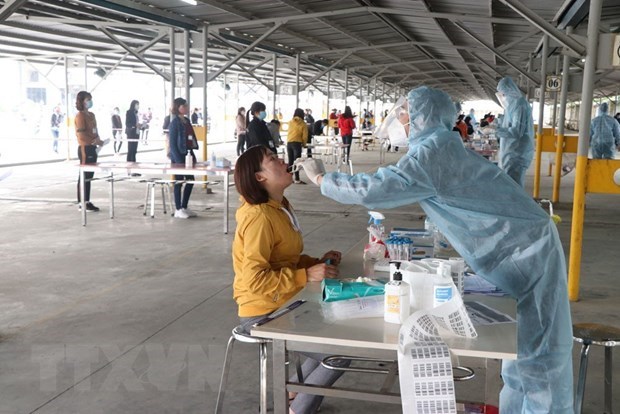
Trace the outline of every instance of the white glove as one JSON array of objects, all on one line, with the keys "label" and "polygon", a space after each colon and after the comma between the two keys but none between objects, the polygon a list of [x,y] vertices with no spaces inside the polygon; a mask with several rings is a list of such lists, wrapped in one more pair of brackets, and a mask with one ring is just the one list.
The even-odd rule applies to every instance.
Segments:
[{"label": "white glove", "polygon": [[307,176],[315,185],[319,185],[318,180],[319,177],[325,174],[325,168],[322,160],[314,158],[308,158],[299,164],[304,170]]}]

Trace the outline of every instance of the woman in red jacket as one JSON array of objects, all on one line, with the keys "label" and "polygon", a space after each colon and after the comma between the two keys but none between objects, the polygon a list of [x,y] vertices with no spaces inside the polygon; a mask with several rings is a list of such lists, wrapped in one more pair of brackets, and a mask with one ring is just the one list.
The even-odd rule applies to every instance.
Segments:
[{"label": "woman in red jacket", "polygon": [[353,130],[356,126],[352,112],[350,107],[346,106],[343,114],[339,117],[338,122],[338,127],[340,131],[343,143],[344,144],[349,146],[346,149],[346,160],[348,161],[350,153],[352,142]]}]

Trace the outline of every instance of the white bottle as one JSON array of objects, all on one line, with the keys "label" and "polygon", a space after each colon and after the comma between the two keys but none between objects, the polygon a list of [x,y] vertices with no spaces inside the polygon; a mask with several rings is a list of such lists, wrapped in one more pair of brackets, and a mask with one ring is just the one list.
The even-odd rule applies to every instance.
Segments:
[{"label": "white bottle", "polygon": [[211,159],[210,164],[211,167],[216,167],[216,163],[217,159],[215,152],[213,151],[211,155]]},{"label": "white bottle", "polygon": [[394,273],[393,280],[385,284],[384,317],[385,322],[401,324],[408,318],[410,311],[410,285],[402,280],[402,274],[398,270]]},{"label": "white bottle", "polygon": [[449,263],[451,267],[451,273],[452,279],[461,297],[463,296],[464,292],[464,277],[465,263],[463,258],[457,257],[449,257]]},{"label": "white bottle", "polygon": [[437,275],[433,287],[433,308],[434,308],[450,300],[454,294],[453,289],[453,284],[451,274],[451,266],[445,262],[440,262],[437,271]]},{"label": "white bottle", "polygon": [[193,159],[191,153],[187,153],[185,159],[185,168],[193,168]]}]

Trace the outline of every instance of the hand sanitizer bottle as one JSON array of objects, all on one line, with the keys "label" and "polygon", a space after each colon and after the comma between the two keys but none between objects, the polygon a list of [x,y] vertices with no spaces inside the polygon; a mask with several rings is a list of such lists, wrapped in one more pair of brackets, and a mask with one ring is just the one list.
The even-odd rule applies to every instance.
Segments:
[{"label": "hand sanitizer bottle", "polygon": [[215,152],[213,151],[211,155],[210,165],[212,168],[216,167],[216,163],[217,159]]},{"label": "hand sanitizer bottle", "polygon": [[437,274],[433,289],[433,308],[437,307],[451,299],[453,295],[453,285],[451,273],[451,266],[445,262],[441,262],[437,269]]},{"label": "hand sanitizer bottle", "polygon": [[385,285],[384,318],[385,321],[391,323],[401,324],[406,320],[409,315],[410,309],[410,285],[402,280],[402,273],[397,269],[393,276],[393,279]]},{"label": "hand sanitizer bottle", "polygon": [[185,168],[193,168],[193,159],[191,153],[188,152],[186,155],[185,160]]}]

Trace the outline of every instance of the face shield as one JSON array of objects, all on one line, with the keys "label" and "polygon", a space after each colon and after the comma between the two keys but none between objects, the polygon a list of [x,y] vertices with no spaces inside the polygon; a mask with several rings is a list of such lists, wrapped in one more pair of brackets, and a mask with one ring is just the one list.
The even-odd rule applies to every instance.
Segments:
[{"label": "face shield", "polygon": [[502,108],[506,109],[508,104],[507,98],[506,95],[500,92],[498,92],[494,95],[497,97],[498,101],[502,107]]},{"label": "face shield", "polygon": [[388,113],[384,120],[375,133],[375,136],[381,139],[389,139],[392,146],[403,147],[408,146],[408,127],[409,123],[408,116],[407,102],[405,97],[400,97]]}]

